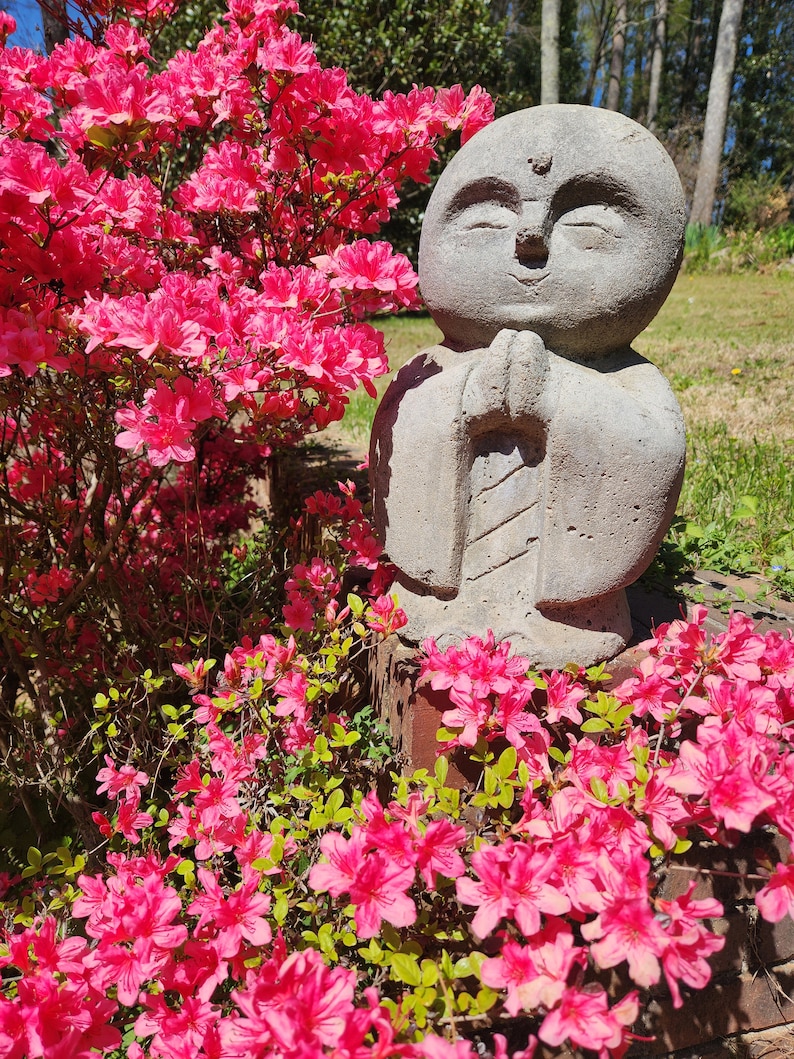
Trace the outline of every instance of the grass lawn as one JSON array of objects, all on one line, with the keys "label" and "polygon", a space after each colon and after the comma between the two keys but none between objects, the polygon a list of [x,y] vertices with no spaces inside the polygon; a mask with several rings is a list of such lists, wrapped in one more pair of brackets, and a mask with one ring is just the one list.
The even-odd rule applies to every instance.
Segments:
[{"label": "grass lawn", "polygon": [[[659,367],[670,380],[683,409],[688,431],[688,468],[677,517],[668,539],[668,549],[682,553],[686,564],[735,573],[753,572],[769,578],[783,595],[794,599],[794,275],[779,272],[771,274],[681,275],[660,314],[634,343],[635,348]],[[398,368],[417,351],[435,343],[441,335],[426,314],[381,320],[392,369]],[[360,443],[368,437],[375,405],[363,392],[355,395],[341,427],[348,438]],[[377,381],[380,394],[389,382],[387,378]]]}]

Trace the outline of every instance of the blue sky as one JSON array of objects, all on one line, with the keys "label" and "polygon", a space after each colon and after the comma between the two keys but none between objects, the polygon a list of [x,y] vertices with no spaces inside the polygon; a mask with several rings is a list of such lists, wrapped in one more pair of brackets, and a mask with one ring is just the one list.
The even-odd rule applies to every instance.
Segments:
[{"label": "blue sky", "polygon": [[39,48],[42,44],[42,36],[40,11],[36,0],[0,0],[0,10],[5,10],[17,20],[17,31],[9,40],[10,45]]}]

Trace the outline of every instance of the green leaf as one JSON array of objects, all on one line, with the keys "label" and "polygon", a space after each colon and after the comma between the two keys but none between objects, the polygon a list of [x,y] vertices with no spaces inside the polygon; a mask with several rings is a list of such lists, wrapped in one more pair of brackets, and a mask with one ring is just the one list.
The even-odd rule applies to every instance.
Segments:
[{"label": "green leaf", "polygon": [[329,746],[327,738],[323,734],[318,734],[315,739],[314,746],[314,750],[317,755],[321,757],[323,754],[327,753]]},{"label": "green leaf", "polygon": [[335,944],[334,931],[331,925],[326,923],[321,926],[318,932],[318,938],[320,950],[326,955],[331,955],[335,954]]},{"label": "green leaf", "polygon": [[401,981],[412,986],[419,986],[422,982],[422,972],[416,957],[402,952],[392,954],[390,962],[391,967],[396,977]]},{"label": "green leaf", "polygon": [[623,780],[619,780],[616,786],[616,796],[625,802],[628,801],[631,795],[628,785]]},{"label": "green leaf", "polygon": [[431,960],[426,959],[421,961],[421,984],[426,987],[434,986],[439,981],[439,971],[435,962]]},{"label": "green leaf", "polygon": [[609,795],[608,788],[605,782],[598,777],[592,777],[590,781],[590,788],[594,796],[601,802],[606,803],[609,801]]},{"label": "green leaf", "polygon": [[84,134],[89,141],[95,146],[111,149],[118,142],[118,138],[113,130],[104,128],[96,125],[92,125],[87,128]]},{"label": "green leaf", "polygon": [[436,759],[434,773],[435,771],[435,777],[442,786],[446,783],[449,769],[449,760],[442,754]]},{"label": "green leaf", "polygon": [[475,974],[476,972],[469,956],[466,956],[455,961],[454,966],[454,978],[462,978],[469,977]]},{"label": "green leaf", "polygon": [[308,826],[310,830],[320,830],[326,828],[329,822],[329,817],[313,808],[312,808],[309,815]]},{"label": "green leaf", "polygon": [[482,1013],[486,1012],[494,1006],[499,997],[498,992],[484,985],[478,992],[476,996],[476,1007]]},{"label": "green leaf", "polygon": [[289,912],[289,902],[285,894],[281,894],[276,900],[272,907],[272,915],[276,923],[280,926],[284,923]]},{"label": "green leaf", "polygon": [[581,724],[581,731],[588,733],[594,733],[609,730],[611,726],[607,721],[599,717],[594,717],[588,719]]},{"label": "green leaf", "polygon": [[358,952],[367,961],[377,966],[384,962],[385,953],[383,949],[378,943],[376,939],[371,939],[368,945],[359,948]]},{"label": "green leaf", "polygon": [[612,723],[616,727],[621,726],[633,712],[634,706],[631,702],[613,711],[608,715]]},{"label": "green leaf", "polygon": [[511,777],[515,771],[517,759],[517,752],[515,747],[510,746],[503,751],[494,767],[494,771],[500,778],[507,779]]},{"label": "green leaf", "polygon": [[349,593],[347,596],[347,605],[349,606],[354,618],[359,618],[363,615],[365,608],[365,603],[359,596],[354,593]]},{"label": "green leaf", "polygon": [[731,515],[731,521],[735,521],[757,517],[759,508],[759,500],[756,496],[748,495],[742,495],[739,499],[739,503],[733,511]]}]

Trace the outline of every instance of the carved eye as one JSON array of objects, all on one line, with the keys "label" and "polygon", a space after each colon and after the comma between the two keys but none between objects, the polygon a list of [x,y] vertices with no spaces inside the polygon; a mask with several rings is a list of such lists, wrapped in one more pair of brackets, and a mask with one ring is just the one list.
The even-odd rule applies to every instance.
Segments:
[{"label": "carved eye", "polygon": [[465,230],[484,229],[490,229],[503,230],[515,227],[517,217],[516,212],[508,206],[493,201],[472,204],[460,213],[460,222]]},{"label": "carved eye", "polygon": [[561,215],[556,223],[565,229],[567,235],[579,244],[591,242],[593,247],[600,246],[608,246],[612,239],[620,239],[626,225],[618,210],[605,204],[587,204],[570,209]]}]

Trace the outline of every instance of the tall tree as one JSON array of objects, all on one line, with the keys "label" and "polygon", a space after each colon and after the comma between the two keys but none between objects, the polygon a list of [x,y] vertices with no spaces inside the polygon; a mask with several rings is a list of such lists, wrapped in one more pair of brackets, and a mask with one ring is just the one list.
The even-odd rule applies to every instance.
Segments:
[{"label": "tall tree", "polygon": [[664,77],[661,84],[655,132],[661,138],[674,160],[683,184],[687,201],[691,202],[701,150],[703,127],[720,10],[718,0],[668,0],[667,41]]},{"label": "tall tree", "polygon": [[716,192],[725,139],[726,124],[731,93],[740,25],[744,0],[724,0],[720,20],[714,62],[711,76],[701,152],[699,161],[690,217],[692,223],[708,224],[712,222]]},{"label": "tall tree", "polygon": [[607,109],[615,111],[619,110],[626,38],[626,28],[628,13],[628,5],[627,0],[617,0],[615,12],[610,65],[605,105]]},{"label": "tall tree", "polygon": [[[543,66],[542,51],[545,0],[490,0],[490,6],[495,18],[505,21],[507,28],[507,48],[509,92],[501,101],[500,110],[510,110],[518,107],[534,105],[543,100],[541,71]],[[557,98],[562,102],[580,101],[584,71],[583,56],[587,43],[581,27],[580,0],[558,0],[558,72],[559,84]]]},{"label": "tall tree", "polygon": [[487,0],[364,0],[301,0],[301,34],[315,41],[319,58],[326,65],[343,66],[354,88],[379,96],[386,90],[399,91],[410,90],[412,85],[480,84],[492,93],[501,95],[506,91],[509,78],[509,58],[507,54],[506,21],[498,16]]},{"label": "tall tree", "polygon": [[646,120],[647,126],[650,131],[655,131],[659,107],[659,102],[665,49],[668,8],[668,0],[656,0],[653,21],[652,52],[648,101]]},{"label": "tall tree", "polygon": [[48,55],[52,53],[55,46],[64,42],[69,37],[69,26],[68,22],[66,0],[43,0],[39,4],[42,21],[42,27],[46,51]]},{"label": "tall tree", "polygon": [[589,0],[582,5],[580,13],[580,33],[587,43],[587,57],[586,61],[587,75],[581,102],[587,105],[595,105],[599,77],[607,52],[611,14],[611,7],[607,0]]},{"label": "tall tree", "polygon": [[644,0],[634,4],[628,16],[627,29],[626,56],[624,60],[624,69],[631,73],[630,83],[624,75],[624,85],[622,111],[642,124],[646,122],[652,49],[652,29],[653,25],[652,10]]},{"label": "tall tree", "polygon": [[729,114],[730,125],[735,132],[729,158],[731,177],[756,175],[763,172],[789,186],[794,185],[794,4],[789,0],[745,0],[742,28],[747,37],[740,50],[736,71],[736,86]]},{"label": "tall tree", "polygon": [[541,104],[554,104],[560,102],[560,80],[559,76],[560,58],[560,0],[542,0],[541,29],[541,87],[540,100]]}]

